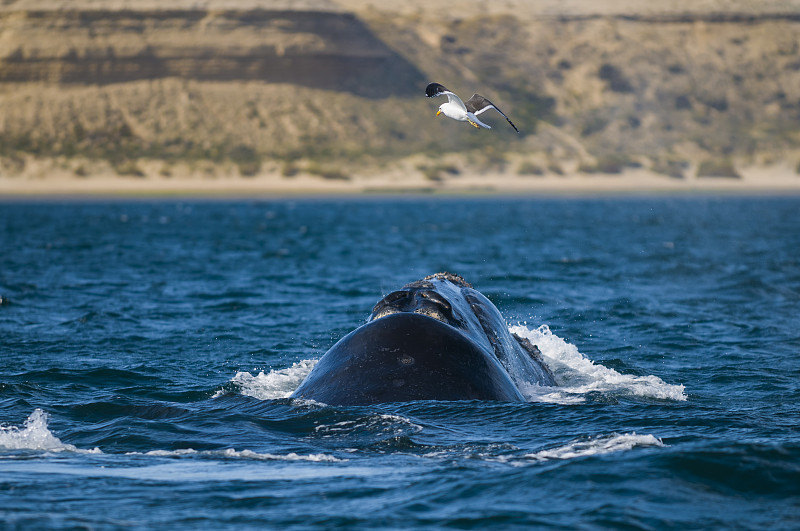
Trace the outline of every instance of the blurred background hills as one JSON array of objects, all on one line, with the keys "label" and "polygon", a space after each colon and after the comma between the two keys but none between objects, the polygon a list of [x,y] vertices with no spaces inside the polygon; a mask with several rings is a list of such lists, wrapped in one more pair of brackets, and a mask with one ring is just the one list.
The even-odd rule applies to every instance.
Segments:
[{"label": "blurred background hills", "polygon": [[[81,177],[108,170],[122,176],[170,176],[183,170],[209,176],[227,172],[249,177],[267,172],[288,177],[306,171],[328,179],[346,179],[356,168],[384,168],[409,157],[425,157],[416,167],[434,181],[463,170],[506,171],[537,175],[570,171],[616,173],[637,166],[678,180],[691,173],[735,178],[741,165],[796,165],[800,159],[800,2],[728,0],[643,2],[631,0],[495,1],[432,2],[416,0],[393,3],[374,0],[234,1],[143,0],[0,0],[0,177],[23,175],[43,160]],[[523,133],[517,136],[497,114],[492,133],[433,117],[442,99],[426,100],[423,87],[436,80],[466,98],[479,91],[507,113]]]}]

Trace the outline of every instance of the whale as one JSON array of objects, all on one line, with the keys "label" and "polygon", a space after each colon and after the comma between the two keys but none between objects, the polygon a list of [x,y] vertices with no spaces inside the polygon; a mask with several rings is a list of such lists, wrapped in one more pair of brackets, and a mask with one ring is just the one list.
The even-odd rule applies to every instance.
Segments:
[{"label": "whale", "polygon": [[555,377],[543,360],[540,350],[528,340],[511,333],[500,312],[493,303],[460,276],[450,273],[437,273],[406,285],[380,299],[364,324],[342,338],[322,356],[290,398],[311,400],[325,404],[346,406],[427,400],[436,401],[461,401],[472,400],[518,402],[526,401],[522,390],[528,385],[556,386]]}]

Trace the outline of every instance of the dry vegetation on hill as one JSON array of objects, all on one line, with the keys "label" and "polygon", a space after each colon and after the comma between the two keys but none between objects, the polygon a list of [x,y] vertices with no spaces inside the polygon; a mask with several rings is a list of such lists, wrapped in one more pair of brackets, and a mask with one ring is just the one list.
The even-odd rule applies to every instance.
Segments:
[{"label": "dry vegetation on hill", "polygon": [[[462,15],[443,16],[438,8],[412,3],[394,11],[375,9],[366,2],[316,3],[220,3],[196,7],[177,1],[164,10],[143,2],[104,2],[64,3],[7,1],[0,11],[0,177],[24,174],[32,160],[51,159],[81,175],[112,168],[120,175],[139,175],[154,171],[168,177],[179,164],[208,175],[232,167],[247,177],[270,168],[289,176],[301,170],[332,179],[343,178],[355,167],[391,165],[394,160],[423,152],[434,162],[441,152],[461,153],[457,167],[432,163],[420,168],[434,179],[463,168],[506,170],[510,159],[524,159],[515,171],[534,175],[576,168],[585,173],[616,173],[627,167],[643,166],[672,177],[683,177],[690,166],[711,175],[736,176],[736,164],[767,164],[797,157],[800,145],[800,8],[773,3],[770,10],[677,10],[662,12],[580,11],[580,2],[568,2],[561,13],[503,10],[501,4],[484,14],[467,1]],[[505,110],[523,132],[517,137],[498,116],[491,134],[433,117],[438,101],[425,100],[422,89],[433,79],[466,96],[478,90]],[[482,145],[479,155],[467,150]]]}]

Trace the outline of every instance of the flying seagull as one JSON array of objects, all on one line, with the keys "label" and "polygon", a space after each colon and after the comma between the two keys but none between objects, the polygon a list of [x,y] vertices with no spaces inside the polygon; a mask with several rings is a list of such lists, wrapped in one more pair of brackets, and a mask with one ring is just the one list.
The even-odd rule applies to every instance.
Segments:
[{"label": "flying seagull", "polygon": [[448,117],[460,121],[466,121],[477,128],[481,127],[491,129],[490,126],[480,121],[476,116],[490,109],[494,109],[502,115],[516,132],[519,133],[519,131],[510,119],[498,108],[490,101],[479,94],[475,94],[465,102],[464,102],[455,94],[442,85],[434,82],[428,84],[426,88],[426,96],[430,98],[435,96],[446,95],[448,98],[448,102],[440,105],[436,115],[443,114]]}]

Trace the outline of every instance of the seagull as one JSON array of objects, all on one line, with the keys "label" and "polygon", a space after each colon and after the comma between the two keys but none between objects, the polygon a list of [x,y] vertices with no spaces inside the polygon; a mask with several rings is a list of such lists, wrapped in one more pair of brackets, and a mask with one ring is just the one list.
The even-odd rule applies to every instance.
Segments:
[{"label": "seagull", "polygon": [[502,115],[516,132],[519,133],[519,131],[510,119],[498,108],[490,101],[479,94],[475,94],[465,102],[464,102],[455,94],[439,83],[432,82],[427,85],[426,90],[426,95],[428,98],[447,94],[448,102],[440,105],[436,115],[443,114],[448,117],[460,121],[466,121],[476,128],[482,127],[490,130],[492,127],[480,121],[476,116],[490,109],[494,109]]}]

